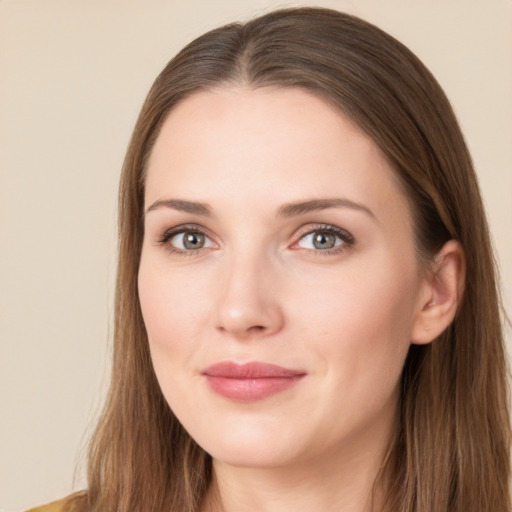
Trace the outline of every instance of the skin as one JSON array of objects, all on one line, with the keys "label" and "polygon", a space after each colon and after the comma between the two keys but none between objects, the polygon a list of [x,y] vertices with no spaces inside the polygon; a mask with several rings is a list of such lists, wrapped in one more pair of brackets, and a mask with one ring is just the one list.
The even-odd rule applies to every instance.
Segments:
[{"label": "skin", "polygon": [[[139,295],[155,371],[166,400],[189,433],[214,459],[215,484],[204,503],[204,510],[246,511],[328,510],[360,512],[369,510],[371,488],[395,428],[400,376],[410,342],[427,343],[453,319],[460,260],[455,246],[447,246],[439,257],[440,278],[433,282],[420,267],[414,245],[411,210],[390,165],[372,140],[327,103],[300,89],[285,89],[232,87],[197,93],[178,104],[167,118],[153,148],[148,167],[145,196],[145,233],[139,275]],[[304,371],[307,375],[291,388],[264,399],[247,403],[229,400],[212,392],[201,373],[209,365],[228,360],[240,363],[259,361]],[[284,204],[327,198],[341,198],[346,202],[335,207],[278,215]],[[205,233],[203,248],[185,249],[182,234],[164,235],[183,224]],[[326,233],[336,246],[329,251],[314,245],[311,233],[325,234],[325,226],[334,226],[350,233],[349,239]],[[211,215],[181,211],[169,199],[207,204]]]}]

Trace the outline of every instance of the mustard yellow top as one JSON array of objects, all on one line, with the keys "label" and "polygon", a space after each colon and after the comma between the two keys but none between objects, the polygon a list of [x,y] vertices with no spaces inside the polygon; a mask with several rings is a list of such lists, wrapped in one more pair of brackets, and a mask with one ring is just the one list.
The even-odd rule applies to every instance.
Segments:
[{"label": "mustard yellow top", "polygon": [[26,512],[62,512],[63,509],[64,499],[56,501],[55,501],[48,504],[27,510]]}]

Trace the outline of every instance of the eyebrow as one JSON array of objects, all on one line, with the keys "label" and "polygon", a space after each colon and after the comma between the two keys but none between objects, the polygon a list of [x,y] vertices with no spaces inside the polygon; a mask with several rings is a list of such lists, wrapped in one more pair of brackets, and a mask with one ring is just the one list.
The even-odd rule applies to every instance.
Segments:
[{"label": "eyebrow", "polygon": [[[375,215],[369,208],[364,205],[345,198],[328,198],[326,199],[315,199],[297,202],[287,203],[281,206],[278,211],[277,217],[290,217],[331,208],[348,208],[364,212],[374,219],[376,219]],[[175,199],[169,199],[165,200],[158,200],[151,204],[145,213],[165,207],[184,212],[208,217],[212,217],[212,208],[206,203]]]},{"label": "eyebrow", "polygon": [[278,216],[289,217],[321,210],[332,208],[349,208],[364,212],[374,219],[376,219],[375,215],[369,208],[364,205],[345,198],[330,198],[326,199],[315,199],[298,202],[288,203],[280,207],[278,211]]},{"label": "eyebrow", "polygon": [[166,200],[158,200],[149,206],[145,213],[155,210],[159,209],[163,207],[169,208],[188,213],[204,216],[212,216],[212,210],[210,206],[204,203],[183,200],[174,199],[170,199]]}]

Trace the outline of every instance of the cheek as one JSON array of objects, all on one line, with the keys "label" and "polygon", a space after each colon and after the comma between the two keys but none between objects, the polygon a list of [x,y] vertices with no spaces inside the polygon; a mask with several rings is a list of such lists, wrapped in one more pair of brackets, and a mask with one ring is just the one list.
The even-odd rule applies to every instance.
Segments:
[{"label": "cheek", "polygon": [[182,369],[190,368],[197,342],[200,338],[199,333],[201,320],[199,314],[197,292],[194,288],[194,280],[190,283],[180,281],[179,272],[171,276],[169,272],[156,263],[142,258],[138,279],[139,298],[144,322],[148,336],[149,345],[153,367],[163,393],[168,403],[173,404],[180,402],[180,395],[177,391],[180,387],[180,381],[184,376]]},{"label": "cheek", "polygon": [[[343,338],[343,333],[351,332],[355,333],[384,332],[396,328],[398,333],[410,326],[414,315],[414,308],[419,282],[415,266],[411,265],[401,265],[399,261],[387,261],[383,258],[372,261],[368,258],[356,264],[321,276],[311,275],[311,279],[303,280],[300,287],[289,298],[297,303],[292,309],[308,315],[308,322],[314,325],[318,332],[338,331]],[[346,336],[356,339],[360,336]]]},{"label": "cheek", "polygon": [[166,400],[176,413],[184,407],[188,411],[192,406],[190,401],[185,400],[183,389],[187,379],[194,375],[194,356],[197,346],[199,323],[197,293],[193,280],[188,286],[186,280],[180,279],[180,272],[171,274],[165,267],[151,259],[142,257],[138,278],[138,289],[142,314],[148,336],[149,346],[153,367],[162,392]]},{"label": "cheek", "polygon": [[349,272],[340,272],[323,281],[323,287],[308,286],[308,294],[295,294],[294,310],[302,312],[302,326],[315,338],[316,350],[325,360],[326,368],[334,369],[332,377],[362,387],[387,384],[388,388],[393,387],[399,378],[410,343],[410,335],[414,321],[416,296],[419,282],[414,264],[401,265],[399,261],[376,259],[375,264],[368,262],[352,267]]},{"label": "cheek", "polygon": [[141,262],[138,278],[138,288],[141,308],[145,324],[151,343],[170,345],[177,338],[185,338],[191,340],[195,338],[198,330],[204,324],[204,320],[201,316],[202,309],[202,297],[206,295],[204,289],[204,282],[197,276],[191,276],[187,273],[171,272],[152,262],[143,258]]}]

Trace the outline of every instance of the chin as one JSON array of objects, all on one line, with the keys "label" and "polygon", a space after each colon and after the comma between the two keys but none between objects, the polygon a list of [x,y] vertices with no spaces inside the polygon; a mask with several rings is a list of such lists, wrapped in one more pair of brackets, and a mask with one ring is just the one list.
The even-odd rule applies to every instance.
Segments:
[{"label": "chin", "polygon": [[294,459],[292,452],[282,448],[276,451],[276,447],[269,445],[262,447],[260,444],[251,446],[245,445],[243,446],[230,444],[230,447],[218,446],[208,452],[215,461],[234,467],[247,468],[274,468],[284,466],[290,464]]},{"label": "chin", "polygon": [[[194,439],[216,461],[236,467],[252,467],[266,468],[286,465],[299,457],[303,451],[302,447],[307,445],[285,428],[279,428],[277,424],[269,425],[254,424],[250,425],[242,421],[237,424],[227,425],[220,429],[212,428],[205,437],[203,432],[188,431]],[[220,435],[213,435],[218,431]]]}]

